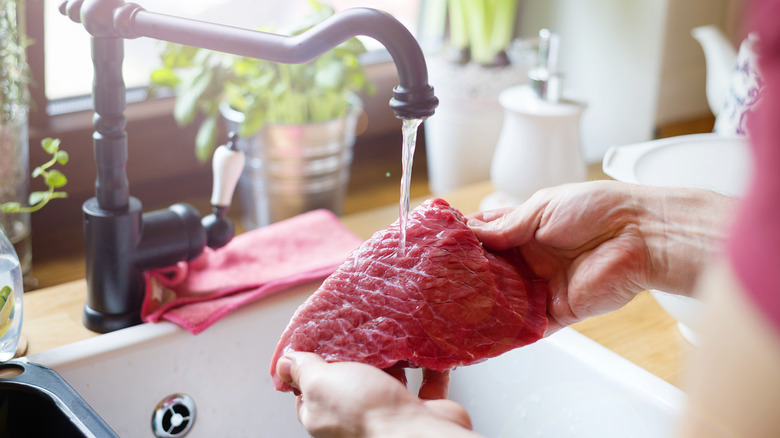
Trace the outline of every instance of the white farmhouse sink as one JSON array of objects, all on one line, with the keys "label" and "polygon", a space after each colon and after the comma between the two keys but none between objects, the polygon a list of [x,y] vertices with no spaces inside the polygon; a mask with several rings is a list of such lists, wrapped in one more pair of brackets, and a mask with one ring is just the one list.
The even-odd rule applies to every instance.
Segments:
[{"label": "white farmhouse sink", "polygon": [[[194,421],[185,413],[176,418],[175,424],[192,421],[188,437],[308,437],[296,419],[292,394],[274,392],[268,370],[269,362],[277,341],[294,310],[319,284],[310,283],[243,308],[196,336],[169,323],[140,325],[30,356],[28,360],[54,368],[120,436],[135,437],[152,436],[150,424],[156,404],[171,394],[183,393],[190,396],[195,406]],[[683,394],[671,385],[632,364],[571,329],[566,329],[549,338],[475,366],[459,368],[452,375],[451,398],[463,404],[470,412],[476,430],[490,437],[576,436],[581,437],[665,437],[670,435],[683,402]]]}]

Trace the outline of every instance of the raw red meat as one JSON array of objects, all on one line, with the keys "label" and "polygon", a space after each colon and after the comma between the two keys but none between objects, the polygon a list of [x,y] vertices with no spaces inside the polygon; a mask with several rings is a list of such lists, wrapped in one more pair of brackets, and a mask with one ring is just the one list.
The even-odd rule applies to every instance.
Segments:
[{"label": "raw red meat", "polygon": [[431,199],[409,213],[406,256],[398,256],[400,234],[398,221],[375,234],[352,253],[349,257],[294,314],[282,336],[272,359],[271,372],[276,390],[288,391],[292,389],[276,376],[276,362],[286,352],[292,350],[318,353],[328,361],[357,361],[385,369],[395,366],[420,367],[441,371],[479,362],[540,339],[546,328],[547,284],[532,273],[516,250],[493,252],[485,250],[469,228],[463,215],[442,199]]}]

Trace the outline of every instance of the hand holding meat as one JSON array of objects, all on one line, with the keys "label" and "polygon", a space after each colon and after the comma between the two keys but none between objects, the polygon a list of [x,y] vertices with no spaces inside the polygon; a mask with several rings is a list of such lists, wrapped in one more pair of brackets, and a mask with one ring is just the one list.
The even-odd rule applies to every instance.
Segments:
[{"label": "hand holding meat", "polygon": [[277,367],[278,375],[299,394],[296,400],[296,407],[301,424],[315,437],[416,437],[445,436],[454,438],[478,436],[470,431],[471,423],[468,414],[459,404],[443,399],[446,395],[446,383],[439,380],[443,375],[438,375],[426,382],[420,390],[427,398],[436,397],[434,401],[417,397],[406,389],[398,380],[372,366],[351,362],[327,363],[318,355],[311,353],[291,353],[279,360]]},{"label": "hand holding meat", "polygon": [[562,186],[539,191],[519,207],[477,213],[469,217],[469,225],[485,247],[494,250],[517,248],[533,271],[547,281],[549,290],[548,306],[548,333],[581,320],[622,307],[638,293],[647,289],[659,289],[669,292],[687,294],[692,291],[699,271],[723,239],[724,223],[735,203],[731,198],[699,189],[657,188],[615,182],[602,181]]}]

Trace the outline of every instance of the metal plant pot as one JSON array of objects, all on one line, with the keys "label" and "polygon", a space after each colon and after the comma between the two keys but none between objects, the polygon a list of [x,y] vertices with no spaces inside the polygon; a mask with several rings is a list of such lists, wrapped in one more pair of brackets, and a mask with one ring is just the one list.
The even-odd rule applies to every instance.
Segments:
[{"label": "metal plant pot", "polygon": [[[239,146],[246,155],[246,164],[238,185],[239,194],[244,211],[244,226],[249,229],[267,225],[315,209],[327,209],[337,214],[341,214],[350,174],[357,123],[362,109],[358,102],[342,117],[324,122],[299,125],[287,125],[281,124],[267,125],[250,138],[239,138]],[[244,116],[239,112],[223,107],[222,112],[229,130],[235,131]]]}]

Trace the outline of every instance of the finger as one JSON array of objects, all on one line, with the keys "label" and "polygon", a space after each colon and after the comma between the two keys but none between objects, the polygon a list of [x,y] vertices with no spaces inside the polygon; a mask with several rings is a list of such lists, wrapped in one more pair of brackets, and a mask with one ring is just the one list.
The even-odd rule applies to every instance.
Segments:
[{"label": "finger", "polygon": [[544,333],[543,337],[547,337],[555,333],[565,327],[556,320],[552,316],[548,315],[548,324]]},{"label": "finger", "polygon": [[495,220],[507,214],[512,211],[513,207],[505,207],[507,208],[502,208],[477,212],[466,216],[470,224],[473,220],[476,224],[477,221],[484,222],[490,222]]},{"label": "finger", "polygon": [[429,412],[433,415],[437,417],[460,426],[469,430],[473,429],[472,423],[468,412],[459,404],[450,400],[440,399],[442,400],[430,400],[423,402]]},{"label": "finger", "polygon": [[283,356],[277,361],[276,368],[276,373],[279,378],[284,382],[292,386],[292,381],[293,379],[291,373],[292,363],[292,359],[287,356]]},{"label": "finger", "polygon": [[484,246],[494,250],[504,250],[525,244],[532,239],[539,225],[542,210],[529,202],[504,212],[499,217],[493,217],[493,213],[487,212],[481,217],[489,220],[483,221],[479,217],[468,220],[467,224]]},{"label": "finger", "polygon": [[550,294],[548,298],[548,307],[547,312],[549,328],[549,334],[562,328],[578,322],[582,319],[577,315],[572,307],[571,299],[567,283],[560,286],[556,285],[558,278],[553,278],[550,282]]},{"label": "finger", "polygon": [[328,364],[327,362],[318,355],[313,353],[291,352],[279,359],[277,363],[277,373],[278,377],[295,389],[304,391],[306,382],[306,376],[310,374],[318,368]]},{"label": "finger", "polygon": [[423,368],[423,376],[421,386],[417,396],[421,399],[429,400],[442,399],[446,399],[448,395],[450,376],[449,369],[443,372],[439,372]]},{"label": "finger", "polygon": [[304,400],[303,395],[298,394],[296,397],[295,403],[295,407],[297,414],[299,422],[303,423],[305,415],[303,411],[304,409]]}]

